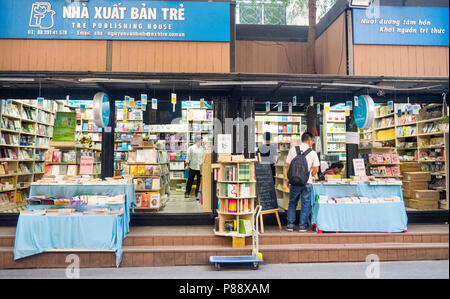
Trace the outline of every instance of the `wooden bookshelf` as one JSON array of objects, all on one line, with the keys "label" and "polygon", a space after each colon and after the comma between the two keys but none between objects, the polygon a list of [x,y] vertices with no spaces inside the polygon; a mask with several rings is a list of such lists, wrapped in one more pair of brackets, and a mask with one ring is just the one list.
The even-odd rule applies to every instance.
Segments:
[{"label": "wooden bookshelf", "polygon": [[[214,169],[214,178],[217,182],[218,210],[218,222],[214,231],[216,235],[220,236],[244,238],[251,235],[254,225],[254,214],[256,194],[256,182],[254,160],[250,161],[239,161],[222,162],[218,163],[218,167]],[[246,231],[242,226],[245,222],[250,231]]]},{"label": "wooden bookshelf", "polygon": [[[137,205],[136,210],[151,210],[158,211],[164,207],[167,200],[167,195],[169,191],[168,164],[169,164],[167,151],[158,149],[154,147],[143,147],[135,146],[129,155],[133,154],[133,159],[139,155],[141,155],[139,151],[148,150],[154,151],[154,159],[150,160],[148,156],[144,156],[147,160],[143,162],[128,161],[126,164],[126,171],[135,186]],[[155,169],[159,173],[155,175]]]},{"label": "wooden bookshelf", "polygon": [[[39,100],[1,100],[0,123],[0,151],[2,152],[0,171],[0,211],[8,211],[18,209],[23,209],[27,204],[26,199],[29,193],[30,184],[42,178],[44,166],[42,159],[48,149],[53,133],[53,123],[57,106],[56,102],[49,100],[37,101]],[[2,155],[9,155],[7,159]]]}]

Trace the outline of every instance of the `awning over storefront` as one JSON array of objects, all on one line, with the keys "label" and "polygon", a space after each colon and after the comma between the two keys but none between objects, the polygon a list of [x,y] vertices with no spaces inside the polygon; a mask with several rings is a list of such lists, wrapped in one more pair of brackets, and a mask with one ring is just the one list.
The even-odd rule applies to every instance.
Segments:
[{"label": "awning over storefront", "polygon": [[279,100],[287,100],[296,95],[300,102],[308,100],[313,95],[316,102],[336,102],[348,99],[355,95],[370,94],[375,101],[382,102],[393,100],[397,102],[406,102],[408,98],[412,102],[427,103],[431,102],[442,101],[442,93],[448,93],[449,79],[444,77],[404,77],[313,75],[269,74],[221,73],[139,73],[87,72],[0,72],[0,98],[35,98],[40,96],[50,99],[65,99],[67,94],[72,99],[80,98],[89,100],[97,91],[105,91],[113,98],[122,98],[125,94],[131,96],[137,96],[144,92],[152,92],[175,91],[181,94],[195,94],[205,96],[224,96],[228,95],[253,96],[256,101]]}]

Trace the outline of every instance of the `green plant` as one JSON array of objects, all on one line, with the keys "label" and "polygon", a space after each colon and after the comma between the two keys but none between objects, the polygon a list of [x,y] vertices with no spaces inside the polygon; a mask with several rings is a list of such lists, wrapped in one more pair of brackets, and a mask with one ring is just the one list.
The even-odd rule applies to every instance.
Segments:
[{"label": "green plant", "polygon": [[448,124],[449,122],[449,116],[445,115],[446,116],[443,116],[439,119],[434,122],[436,124],[434,125]]}]

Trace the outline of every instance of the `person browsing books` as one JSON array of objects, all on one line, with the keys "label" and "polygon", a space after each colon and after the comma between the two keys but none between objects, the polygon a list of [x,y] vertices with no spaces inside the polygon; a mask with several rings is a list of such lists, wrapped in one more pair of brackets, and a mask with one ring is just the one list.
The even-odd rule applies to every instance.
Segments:
[{"label": "person browsing books", "polygon": [[287,231],[293,231],[296,218],[296,209],[300,196],[301,198],[301,205],[299,231],[302,232],[306,232],[311,210],[312,177],[316,176],[318,172],[320,164],[318,156],[316,152],[312,150],[313,140],[313,135],[309,132],[304,132],[301,138],[302,143],[297,147],[294,140],[291,146],[291,148],[286,159],[286,169],[288,169],[288,179],[287,184],[290,189],[288,210],[287,215]]},{"label": "person browsing books", "polygon": [[186,169],[189,169],[188,181],[186,187],[185,198],[189,198],[189,194],[190,194],[195,177],[197,178],[197,182],[195,192],[195,196],[198,201],[198,196],[201,180],[201,176],[200,167],[203,162],[204,150],[202,146],[202,140],[200,136],[195,138],[195,144],[189,147],[188,149],[186,162],[187,164]]},{"label": "person browsing books", "polygon": [[[275,175],[275,163],[277,162],[278,156],[278,149],[276,144],[271,144],[271,136],[270,132],[266,132],[265,135],[265,144],[260,145],[258,148],[257,153],[260,155],[261,159],[260,163],[263,164],[270,164],[272,172],[272,174],[273,178]],[[275,178],[274,178],[274,182],[275,182]]]}]

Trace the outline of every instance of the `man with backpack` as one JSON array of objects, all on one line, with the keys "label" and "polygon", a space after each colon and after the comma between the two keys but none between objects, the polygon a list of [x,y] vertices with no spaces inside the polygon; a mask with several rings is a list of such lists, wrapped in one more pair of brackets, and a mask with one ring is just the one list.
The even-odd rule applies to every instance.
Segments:
[{"label": "man with backpack", "polygon": [[287,217],[287,230],[292,232],[294,229],[294,225],[296,218],[296,209],[300,196],[301,198],[301,205],[299,231],[302,232],[306,232],[311,210],[312,179],[318,172],[320,163],[316,152],[312,150],[313,140],[313,135],[309,132],[305,132],[302,136],[300,146],[292,146],[287,156],[286,161],[288,172],[288,186],[290,186],[290,196]]}]

